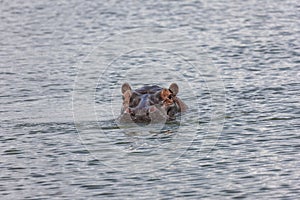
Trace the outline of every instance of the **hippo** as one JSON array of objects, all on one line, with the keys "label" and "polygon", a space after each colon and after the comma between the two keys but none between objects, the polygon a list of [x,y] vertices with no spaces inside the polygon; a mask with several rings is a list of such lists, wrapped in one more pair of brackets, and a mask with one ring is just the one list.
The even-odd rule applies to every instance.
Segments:
[{"label": "hippo", "polygon": [[124,83],[121,88],[123,100],[123,103],[119,120],[121,122],[147,123],[154,122],[162,122],[168,121],[175,120],[178,114],[186,111],[188,107],[181,99],[177,97],[179,91],[179,87],[176,83],[172,83],[169,88],[165,88],[155,85],[146,85],[141,88],[134,90],[133,91],[128,83]]}]

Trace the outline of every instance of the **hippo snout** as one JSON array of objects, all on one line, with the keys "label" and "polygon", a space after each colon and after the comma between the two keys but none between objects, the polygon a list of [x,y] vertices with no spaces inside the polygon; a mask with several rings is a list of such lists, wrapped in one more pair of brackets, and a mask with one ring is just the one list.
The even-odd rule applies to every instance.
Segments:
[{"label": "hippo snout", "polygon": [[149,106],[140,108],[139,107],[135,108],[129,108],[129,112],[131,116],[142,117],[149,116],[149,114],[154,112],[158,109],[154,106]]},{"label": "hippo snout", "polygon": [[133,116],[145,116],[149,115],[149,109],[147,108],[129,108],[129,113]]}]

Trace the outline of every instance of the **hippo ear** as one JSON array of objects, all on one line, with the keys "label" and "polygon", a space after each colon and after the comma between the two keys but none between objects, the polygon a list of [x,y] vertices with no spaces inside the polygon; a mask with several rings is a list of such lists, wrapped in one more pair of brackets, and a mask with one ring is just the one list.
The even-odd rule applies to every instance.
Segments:
[{"label": "hippo ear", "polygon": [[178,95],[177,94],[179,91],[178,85],[176,83],[172,83],[169,87],[169,89],[174,95]]},{"label": "hippo ear", "polygon": [[122,89],[121,90],[123,95],[126,91],[129,91],[127,90],[131,91],[131,88],[129,84],[128,83],[124,83],[122,86]]}]

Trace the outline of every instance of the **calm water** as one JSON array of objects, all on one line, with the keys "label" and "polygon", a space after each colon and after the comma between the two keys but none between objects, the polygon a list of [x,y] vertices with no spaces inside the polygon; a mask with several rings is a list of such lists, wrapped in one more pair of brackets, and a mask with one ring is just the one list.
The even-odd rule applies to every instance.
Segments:
[{"label": "calm water", "polygon": [[[300,196],[300,137],[299,133],[300,123],[299,79],[300,65],[300,4],[297,0],[285,1],[222,1],[188,2],[174,1],[161,3],[156,1],[138,2],[112,1],[108,3],[98,3],[94,1],[15,1],[0,1],[0,82],[1,86],[0,111],[1,121],[0,128],[0,199],[216,199],[226,198],[267,199],[295,199]],[[143,127],[137,125],[119,124],[114,120],[118,115],[122,101],[120,90],[121,84],[126,81],[136,88],[146,83],[167,87],[172,82],[176,82],[180,88],[179,96],[189,105],[190,110],[174,123],[151,124]]]}]

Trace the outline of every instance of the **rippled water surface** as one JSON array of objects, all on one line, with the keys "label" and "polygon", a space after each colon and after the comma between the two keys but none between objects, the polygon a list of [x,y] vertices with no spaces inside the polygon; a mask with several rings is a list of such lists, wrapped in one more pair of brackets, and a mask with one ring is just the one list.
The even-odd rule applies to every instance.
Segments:
[{"label": "rippled water surface", "polygon": [[[0,155],[0,199],[222,199],[242,198],[253,199],[297,199],[300,195],[300,119],[299,83],[300,61],[300,6],[298,1],[267,1],[176,1],[164,2],[111,1],[104,3],[97,1],[1,1],[0,5],[0,97]],[[134,89],[146,84],[156,84],[167,87],[174,81],[180,86],[179,96],[188,104],[190,110],[174,122],[144,125],[130,124],[120,124],[115,120],[119,114],[122,102],[120,89],[123,82],[129,82]]]}]

